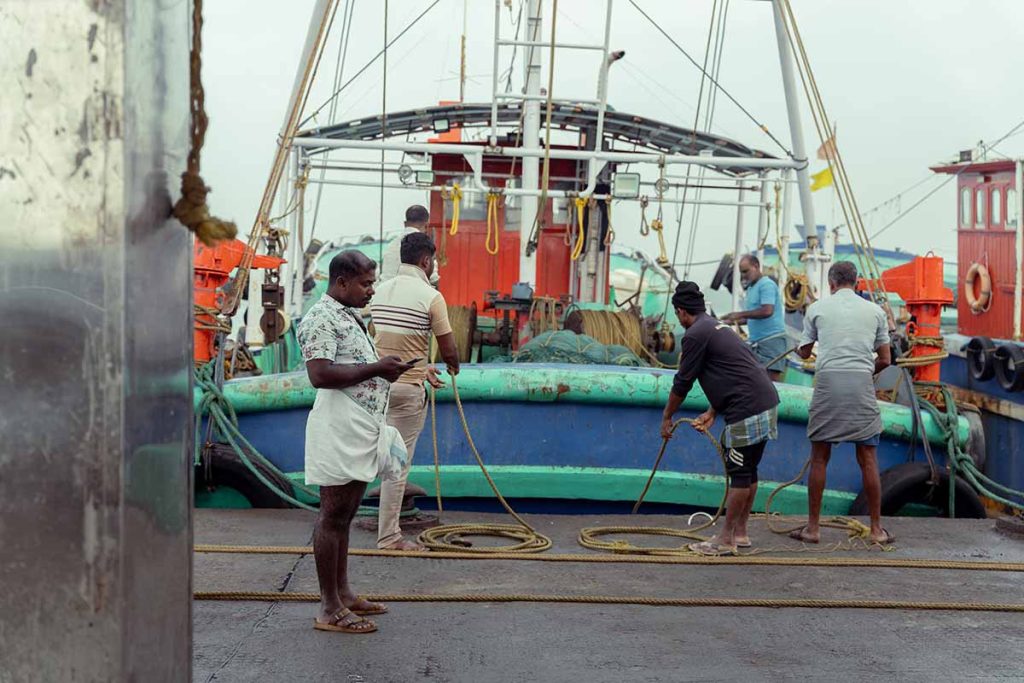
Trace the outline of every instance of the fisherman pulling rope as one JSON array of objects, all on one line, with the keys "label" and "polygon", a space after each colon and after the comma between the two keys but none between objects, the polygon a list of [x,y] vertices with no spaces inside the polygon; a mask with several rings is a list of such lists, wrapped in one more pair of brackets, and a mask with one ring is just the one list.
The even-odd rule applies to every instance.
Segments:
[{"label": "fisherman pulling rope", "polygon": [[671,438],[674,428],[673,417],[695,382],[699,382],[710,404],[710,408],[693,421],[693,428],[699,431],[710,430],[718,414],[726,422],[721,441],[726,453],[726,471],[730,480],[726,508],[726,523],[721,532],[707,541],[691,544],[690,550],[707,555],[733,555],[740,548],[751,547],[746,525],[757,493],[758,467],[768,441],[777,438],[777,409],[779,397],[765,369],[731,326],[707,314],[703,293],[694,282],[679,282],[672,299],[678,320],[686,330],[681,346],[680,363],[663,415],[661,434],[664,439]]}]

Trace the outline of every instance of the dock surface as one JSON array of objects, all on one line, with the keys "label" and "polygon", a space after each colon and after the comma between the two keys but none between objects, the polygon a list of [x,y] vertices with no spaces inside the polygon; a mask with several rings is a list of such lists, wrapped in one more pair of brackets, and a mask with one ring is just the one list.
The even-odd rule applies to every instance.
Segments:
[{"label": "dock surface", "polygon": [[[490,682],[654,682],[751,680],[988,681],[1024,680],[1024,614],[999,612],[731,607],[657,607],[638,605],[511,603],[390,603],[390,613],[376,618],[380,631],[366,636],[313,631],[315,603],[196,600],[194,604],[194,681]],[[1024,572],[934,569],[598,563],[353,556],[350,572],[356,591],[380,594],[554,594],[668,597],[811,598],[1024,604]],[[997,533],[992,520],[886,519],[885,524],[898,538],[895,551],[849,550],[826,554],[801,552],[801,544],[769,533],[763,520],[751,521],[754,547],[780,549],[767,557],[899,558],[1024,563],[1024,541]],[[195,554],[195,591],[318,591],[312,555]],[[311,542],[314,514],[299,510],[195,510],[195,543],[303,547]],[[555,542],[551,553],[589,553],[575,542],[580,527],[610,525],[685,526],[685,518],[648,515],[531,515],[528,520]],[[506,515],[446,511],[444,522],[508,522]],[[374,548],[375,534],[353,528],[353,547]],[[843,532],[823,529],[823,541],[841,541]],[[658,540],[633,537],[632,542],[651,544]]]}]

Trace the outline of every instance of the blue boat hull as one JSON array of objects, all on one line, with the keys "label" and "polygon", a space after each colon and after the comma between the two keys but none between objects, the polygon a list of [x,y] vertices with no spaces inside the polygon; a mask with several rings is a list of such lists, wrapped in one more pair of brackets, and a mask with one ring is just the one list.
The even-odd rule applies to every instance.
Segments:
[{"label": "blue boat hull", "polygon": [[[592,376],[596,370],[570,366],[513,367],[505,365],[475,366],[474,372],[484,379],[490,373],[517,373],[514,382],[543,382],[545,386],[528,388],[525,400],[505,400],[481,390],[463,401],[472,436],[487,464],[508,477],[516,473],[529,473],[535,484],[545,471],[567,470],[583,473],[633,473],[632,481],[640,483],[650,470],[660,445],[661,396],[647,390],[634,401],[621,399],[602,401],[599,385],[584,401],[557,394],[563,386],[579,386],[582,373]],[[239,427],[252,444],[285,473],[302,472],[307,407],[271,400],[264,407],[239,413]],[[720,494],[722,465],[709,439],[683,426],[670,445],[661,469],[665,474],[713,482]],[[762,480],[778,482],[790,480],[799,472],[809,454],[805,421],[789,419],[784,408],[779,427],[779,438],[767,447],[760,471]],[[448,471],[473,471],[476,462],[467,442],[454,402],[439,399],[437,406],[437,436],[441,465]],[[851,444],[836,446],[828,475],[828,488],[847,504],[861,490],[861,477]],[[618,492],[601,489],[615,477],[579,475],[578,481],[587,481],[584,487],[564,483],[564,492],[541,486],[543,494],[525,497],[612,499],[634,499],[639,489],[633,484]],[[654,386],[663,394],[671,384],[671,372],[647,370],[597,369],[627,386],[634,381]],[[908,461],[912,447],[907,438],[885,434],[877,452],[883,469]],[[429,467],[434,460],[429,416],[414,456],[414,465]],[[783,386],[779,388],[792,413],[810,398],[810,388]],[[693,418],[707,406],[702,394],[690,398],[677,416]],[[293,373],[289,392],[305,380],[299,373]],[[708,504],[708,498],[677,501],[686,504]],[[944,463],[944,450],[939,446],[935,452],[940,463]],[[723,426],[720,419],[713,428],[716,435]],[[544,391],[548,383],[553,387],[553,397]],[[515,495],[524,495],[520,486]]]}]

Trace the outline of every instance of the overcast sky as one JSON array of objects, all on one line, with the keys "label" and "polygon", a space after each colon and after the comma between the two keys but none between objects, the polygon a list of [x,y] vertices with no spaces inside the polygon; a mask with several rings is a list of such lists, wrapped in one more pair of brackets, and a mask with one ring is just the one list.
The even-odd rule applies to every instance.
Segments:
[{"label": "overcast sky", "polygon": [[[862,213],[920,182],[915,189],[864,217],[870,232],[879,229],[940,183],[927,169],[982,140],[993,142],[1024,119],[1021,0],[791,0],[828,112],[838,125],[838,140]],[[204,73],[210,126],[203,155],[204,176],[214,190],[209,199],[216,214],[235,219],[244,233],[250,229],[266,179],[314,3],[310,0],[205,0]],[[628,54],[610,73],[609,104],[619,110],[692,128],[701,73],[626,0],[615,0],[611,44]],[[757,0],[730,0],[720,80],[724,87],[788,146],[790,142],[770,3]],[[395,111],[458,98],[459,46],[464,0],[443,0],[388,51],[387,109]],[[956,252],[954,183],[948,184],[876,240],[875,246],[923,252],[934,250],[952,261]],[[379,195],[371,189],[330,187],[325,192],[316,236],[333,239],[378,233]],[[636,0],[684,48],[700,61],[707,36],[712,0]],[[492,0],[469,0],[467,102],[488,102],[491,82],[493,9]],[[383,1],[347,0],[356,4],[343,81],[355,74],[383,45]],[[560,0],[556,26],[560,42],[596,42],[601,36],[604,3],[593,0]],[[556,58],[555,97],[593,98],[597,68],[592,54],[561,52]],[[382,104],[381,65],[379,61],[340,95],[335,121],[380,114]],[[720,94],[711,130],[772,154],[782,151],[735,106]],[[693,260],[711,260],[732,249],[735,209],[704,210]],[[656,239],[639,237],[639,209],[619,203],[613,220],[621,243],[656,253]],[[331,91],[340,37],[340,12],[309,104],[320,105]],[[399,228],[405,206],[424,199],[423,192],[395,191],[385,194],[384,232]],[[433,0],[389,0],[388,31],[393,37]],[[817,222],[833,225],[843,221],[831,191],[815,192]],[[997,151],[1010,156],[1024,155],[1024,133],[1000,143]],[[804,132],[810,154],[819,146],[806,103],[802,102]],[[503,9],[502,36],[511,38],[512,26],[508,10]],[[670,246],[675,232],[674,209],[666,208]],[[753,212],[748,217],[746,247],[754,247]],[[550,29],[551,2],[544,1],[545,37]],[[521,83],[521,60],[514,70],[516,91]],[[510,52],[502,52],[500,71],[507,69]],[[795,200],[793,222],[801,222]]]}]

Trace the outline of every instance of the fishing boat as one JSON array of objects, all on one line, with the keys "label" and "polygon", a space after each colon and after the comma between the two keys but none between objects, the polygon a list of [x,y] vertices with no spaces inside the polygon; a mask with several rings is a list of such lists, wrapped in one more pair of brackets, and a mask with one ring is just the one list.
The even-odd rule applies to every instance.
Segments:
[{"label": "fishing boat", "polygon": [[[303,498],[289,486],[302,477],[305,419],[314,397],[294,342],[294,324],[323,291],[326,263],[343,248],[357,248],[382,261],[386,243],[383,234],[350,246],[304,239],[307,188],[337,185],[426,196],[440,265],[440,291],[446,296],[464,364],[456,385],[465,409],[463,420],[451,384],[436,394],[437,405],[419,442],[410,479],[432,495],[439,484],[446,500],[472,502],[490,496],[467,438],[475,440],[497,485],[507,497],[543,508],[601,509],[635,501],[658,451],[661,408],[667,399],[682,332],[667,302],[677,275],[666,245],[666,208],[724,204],[736,208],[735,255],[746,245],[745,217],[756,213],[756,243],[764,249],[774,224],[777,259],[786,264],[799,244],[800,280],[812,299],[828,296],[825,275],[836,248],[827,236],[789,244],[794,186],[805,225],[816,226],[795,76],[810,66],[793,58],[794,18],[773,2],[773,14],[791,141],[777,156],[724,137],[613,109],[607,101],[609,70],[624,55],[609,48],[613,1],[605,2],[603,43],[567,43],[541,32],[543,2],[527,1],[524,36],[506,37],[500,1],[494,5],[494,64],[512,48],[523,54],[523,90],[517,94],[501,87],[496,66],[490,103],[453,102],[314,126],[300,126],[313,68],[323,47],[332,2],[316,4],[276,158],[257,218],[230,286],[217,289],[207,317],[197,323],[197,357],[213,363],[212,383],[196,400],[201,412],[219,401],[223,418],[201,422],[197,433],[197,504],[218,506],[283,504],[267,488]],[[904,482],[886,512],[915,508],[967,516],[984,515],[978,492],[958,476],[956,467],[980,466],[970,422],[950,401],[941,411],[899,399],[897,390],[880,404],[884,427],[878,460],[885,471],[904,472],[920,450],[927,456],[928,486]],[[689,431],[675,438],[647,501],[703,508],[717,506],[724,486],[721,460],[704,438]],[[771,445],[763,465],[763,478],[780,483],[794,478],[807,458],[806,423],[811,391],[806,368],[793,363],[780,391],[780,439]],[[596,97],[558,97],[542,88],[541,54],[578,49],[595,55]],[[861,475],[847,444],[833,461],[823,508],[830,513],[858,512]],[[641,227],[658,244],[657,255],[615,252],[616,208],[626,202],[640,205]],[[234,311],[247,292],[249,309],[241,340],[230,345],[215,310]],[[543,362],[554,338],[575,346],[577,357],[596,349],[605,355],[582,364]],[[806,506],[802,486],[792,486],[776,499],[778,512],[799,512]],[[870,296],[884,296],[885,273],[877,266],[864,278]],[[679,415],[692,418],[707,408],[705,397],[695,388]],[[253,348],[250,378],[237,371],[238,348]],[[916,359],[919,379],[938,372],[938,359]],[[210,442],[227,428],[244,438],[228,447]],[[734,286],[722,304],[740,310],[742,289]],[[369,152],[381,155],[375,163],[335,156]],[[701,192],[710,185],[730,195],[723,201]],[[738,259],[730,258],[727,271],[739,283]],[[938,326],[941,300],[927,310]],[[769,483],[760,490],[759,505],[774,487]],[[781,269],[780,283],[789,286],[789,268]],[[720,88],[713,73],[704,72],[711,87]]]}]

